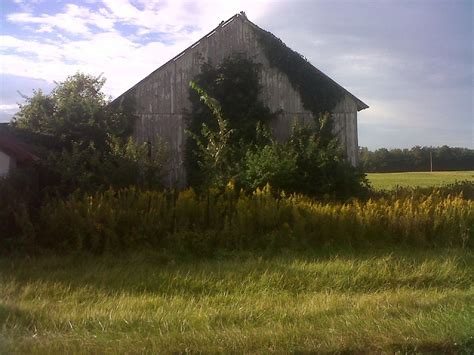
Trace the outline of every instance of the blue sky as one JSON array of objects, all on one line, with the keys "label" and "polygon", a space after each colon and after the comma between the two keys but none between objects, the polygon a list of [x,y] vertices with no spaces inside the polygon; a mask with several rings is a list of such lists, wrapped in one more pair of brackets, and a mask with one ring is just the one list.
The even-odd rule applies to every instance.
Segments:
[{"label": "blue sky", "polygon": [[326,1],[306,0],[208,0],[204,1],[142,0],[1,0],[0,52],[0,121],[7,121],[23,100],[20,93],[28,95],[37,87],[49,92],[55,81],[61,81],[78,70],[95,75],[103,74],[107,79],[105,91],[114,98],[223,21],[243,9],[251,21],[272,32],[292,48],[306,56],[313,64],[368,104],[370,108],[359,113],[359,145],[374,148],[410,147],[416,145],[442,145],[474,147],[473,89],[474,85],[473,36],[474,1],[468,0],[380,0]]}]

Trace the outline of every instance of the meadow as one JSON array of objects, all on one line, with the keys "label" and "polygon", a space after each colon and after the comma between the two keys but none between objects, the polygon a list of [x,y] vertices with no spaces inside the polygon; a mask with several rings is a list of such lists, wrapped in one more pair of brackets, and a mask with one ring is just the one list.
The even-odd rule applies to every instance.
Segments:
[{"label": "meadow", "polygon": [[385,189],[389,190],[398,187],[430,187],[447,185],[462,181],[469,181],[474,183],[474,171],[445,171],[441,172],[412,172],[390,173],[370,173],[366,175],[373,188],[380,190]]},{"label": "meadow", "polygon": [[244,253],[221,254],[211,259],[177,259],[167,254],[149,250],[112,256],[43,256],[30,259],[14,258],[0,260],[0,353],[142,353],[175,352],[277,352],[298,351],[329,352],[420,352],[451,353],[474,350],[474,253],[464,250],[375,250],[363,252],[323,249],[310,252],[268,254]]},{"label": "meadow", "polygon": [[63,199],[52,199],[42,207],[37,217],[25,224],[24,245],[30,253],[16,253],[12,240],[9,254],[0,257],[0,353],[111,353],[216,352],[308,352],[365,353],[369,352],[436,353],[472,353],[474,349],[474,201],[471,196],[473,185],[464,183],[441,188],[396,190],[363,200],[317,201],[301,195],[276,194],[268,186],[249,195],[235,190],[231,183],[224,192],[213,191],[200,195],[191,189],[180,192],[143,191],[135,188],[73,195]]}]

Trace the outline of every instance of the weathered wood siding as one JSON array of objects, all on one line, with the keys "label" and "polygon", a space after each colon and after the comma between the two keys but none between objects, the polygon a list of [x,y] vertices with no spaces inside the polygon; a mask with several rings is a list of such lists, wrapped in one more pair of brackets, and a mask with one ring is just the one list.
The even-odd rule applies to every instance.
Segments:
[{"label": "weathered wood siding", "polygon": [[0,177],[6,176],[9,172],[11,167],[12,160],[9,155],[0,150]]},{"label": "weathered wood siding", "polygon": [[[284,140],[289,136],[292,124],[295,119],[307,121],[311,120],[312,114],[304,109],[299,94],[294,90],[285,74],[270,66],[259,44],[255,27],[241,16],[237,16],[216,29],[197,43],[167,63],[136,85],[133,91],[136,98],[138,119],[135,129],[135,137],[139,142],[148,141],[153,144],[157,134],[167,142],[171,155],[167,184],[171,186],[184,186],[186,179],[184,164],[185,124],[183,114],[185,110],[190,108],[189,95],[189,83],[200,71],[201,65],[207,60],[214,65],[219,64],[225,57],[237,52],[243,53],[257,62],[262,63],[261,75],[260,79],[263,87],[262,98],[272,111],[282,110],[282,114],[270,125],[277,139]],[[335,129],[340,141],[346,148],[348,159],[355,165],[357,161],[357,105],[348,94],[334,109]]]}]

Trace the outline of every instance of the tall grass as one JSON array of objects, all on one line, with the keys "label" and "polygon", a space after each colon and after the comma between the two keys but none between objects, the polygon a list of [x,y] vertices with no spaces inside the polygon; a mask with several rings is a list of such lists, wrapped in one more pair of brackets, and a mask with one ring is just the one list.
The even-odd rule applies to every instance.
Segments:
[{"label": "tall grass", "polygon": [[468,250],[395,250],[388,251],[370,251],[353,253],[346,251],[287,253],[265,257],[261,254],[221,254],[219,258],[185,261],[154,251],[101,256],[45,256],[38,258],[0,258],[0,353],[111,353],[214,352],[244,352],[265,353],[271,351],[353,352],[360,353],[383,352],[426,352],[441,353],[473,350],[474,319],[473,254]]},{"label": "tall grass", "polygon": [[120,250],[143,245],[208,254],[220,249],[243,250],[257,249],[310,248],[333,244],[352,247],[382,246],[388,245],[472,247],[474,232],[474,201],[462,198],[462,194],[446,196],[435,190],[429,195],[417,194],[380,198],[363,202],[356,200],[346,203],[320,202],[298,195],[274,196],[268,186],[249,195],[235,191],[230,184],[224,193],[212,192],[199,196],[191,189],[174,194],[154,191],[142,191],[132,188],[89,195],[75,195],[63,200],[53,200],[42,208],[37,226],[37,241],[39,245],[63,251],[85,251],[101,252],[109,250]]}]

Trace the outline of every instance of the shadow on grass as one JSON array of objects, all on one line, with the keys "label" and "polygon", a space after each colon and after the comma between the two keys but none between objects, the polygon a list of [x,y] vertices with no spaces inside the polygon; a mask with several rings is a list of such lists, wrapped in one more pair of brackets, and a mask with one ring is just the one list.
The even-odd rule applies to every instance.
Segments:
[{"label": "shadow on grass", "polygon": [[134,253],[98,256],[83,255],[75,256],[45,256],[29,259],[0,259],[0,281],[15,281],[19,286],[34,283],[54,285],[70,290],[88,288],[93,293],[106,293],[151,294],[165,296],[210,296],[226,292],[258,292],[262,289],[298,294],[304,292],[374,292],[404,288],[415,289],[469,289],[473,282],[474,255],[471,251],[453,250],[431,250],[427,251],[399,250],[378,250],[359,252],[343,250],[329,250],[320,252],[289,253],[270,256],[265,254],[245,253],[220,254],[212,259],[191,259],[153,251],[142,251]]}]

